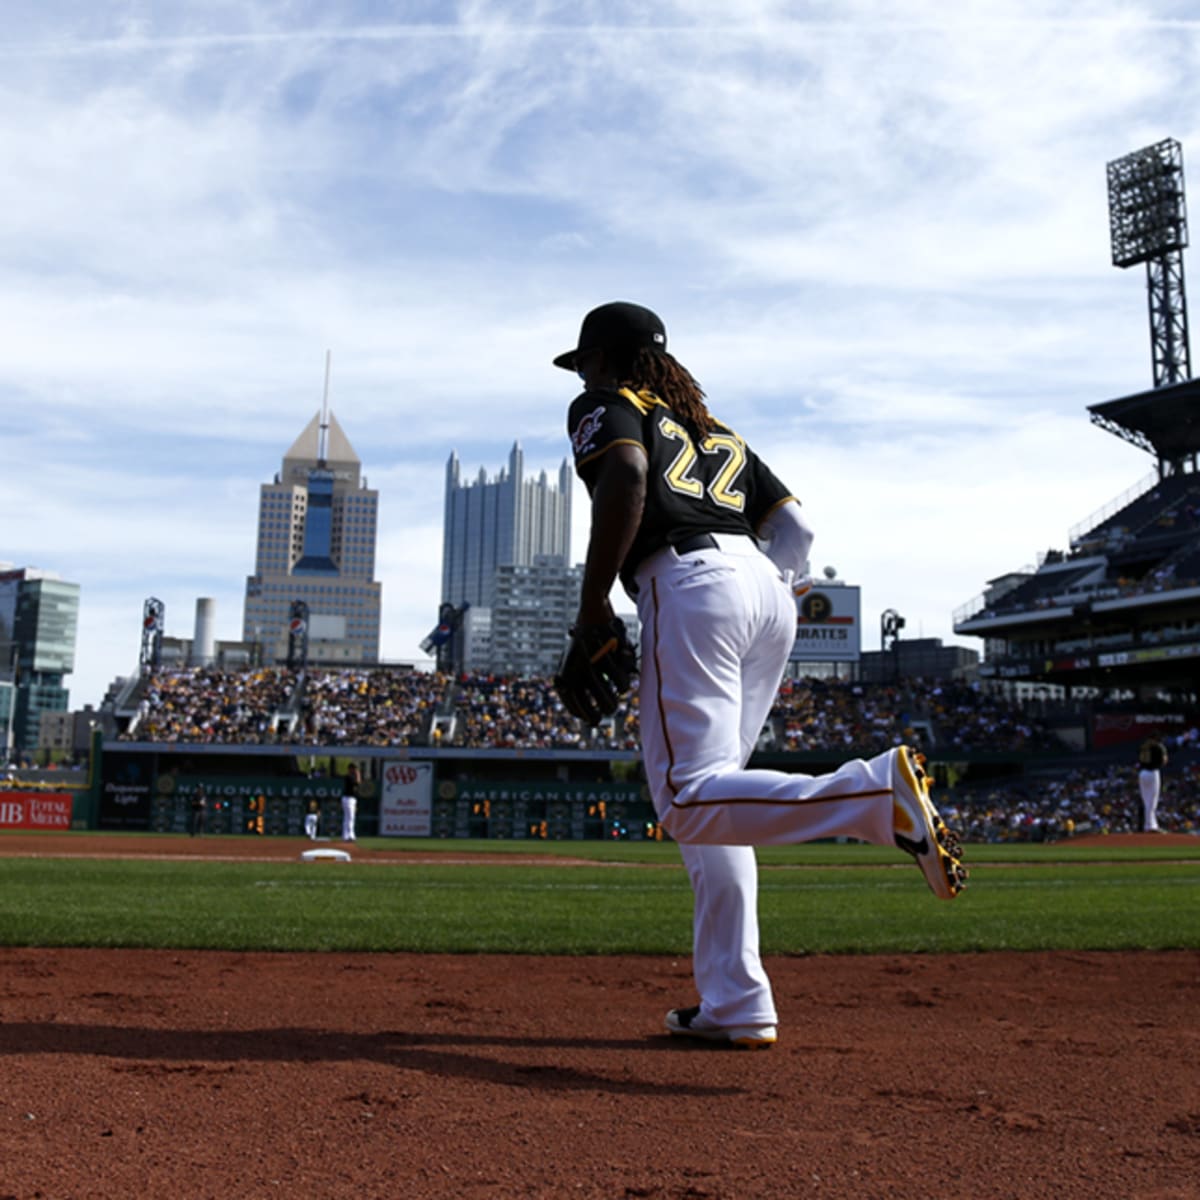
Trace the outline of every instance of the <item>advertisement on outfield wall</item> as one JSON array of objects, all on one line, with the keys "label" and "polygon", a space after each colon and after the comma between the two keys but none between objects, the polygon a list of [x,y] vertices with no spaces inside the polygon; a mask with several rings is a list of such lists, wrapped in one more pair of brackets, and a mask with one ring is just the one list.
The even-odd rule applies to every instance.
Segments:
[{"label": "advertisement on outfield wall", "polygon": [[100,829],[117,830],[146,830],[150,828],[153,789],[152,772],[155,756],[117,751],[106,751],[103,758],[98,823]]},{"label": "advertisement on outfield wall", "polygon": [[0,829],[44,830],[65,830],[71,827],[73,804],[73,796],[69,793],[9,791],[0,791]]},{"label": "advertisement on outfield wall", "polygon": [[429,837],[432,832],[432,801],[433,767],[430,762],[393,761],[385,764],[383,770],[379,825],[379,835],[384,836],[407,837]]},{"label": "advertisement on outfield wall", "polygon": [[788,660],[793,663],[858,662],[861,651],[860,589],[856,586],[830,586],[817,584],[802,596],[797,597],[797,620],[796,639]]}]

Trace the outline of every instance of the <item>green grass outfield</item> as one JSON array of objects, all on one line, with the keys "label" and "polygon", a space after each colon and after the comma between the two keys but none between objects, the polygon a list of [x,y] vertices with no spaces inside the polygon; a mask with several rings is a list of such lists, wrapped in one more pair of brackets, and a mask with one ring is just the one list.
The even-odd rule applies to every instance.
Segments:
[{"label": "green grass outfield", "polygon": [[[654,843],[490,842],[375,839],[358,846],[399,855],[494,853],[497,864],[336,863],[0,857],[0,945],[134,947],[317,951],[509,952],[537,954],[690,953],[691,895],[675,846]],[[1063,949],[1200,949],[1200,844],[1137,848],[1102,843],[967,847],[972,874],[969,889],[952,904],[933,899],[916,868],[894,850],[864,846],[816,845],[763,849],[759,899],[765,954],[923,952]],[[586,865],[503,864],[513,854],[586,858]],[[204,838],[205,850],[220,856],[223,837]]]}]

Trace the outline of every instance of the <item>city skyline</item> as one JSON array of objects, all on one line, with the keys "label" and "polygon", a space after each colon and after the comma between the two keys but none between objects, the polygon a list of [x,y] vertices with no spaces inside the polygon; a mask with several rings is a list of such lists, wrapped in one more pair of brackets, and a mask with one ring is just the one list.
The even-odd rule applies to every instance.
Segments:
[{"label": "city skyline", "polygon": [[[197,597],[215,599],[218,638],[237,639],[264,463],[277,461],[279,428],[299,427],[321,403],[325,348],[334,352],[329,400],[353,435],[379,496],[375,577],[382,583],[380,657],[426,663],[418,646],[436,620],[441,578],[443,464],[452,446],[465,462],[497,462],[519,436],[530,472],[554,474],[567,450],[564,414],[579,385],[550,360],[575,341],[583,313],[608,299],[642,302],[663,315],[671,349],[703,385],[715,414],[747,439],[800,498],[816,534],[813,563],[861,586],[866,650],[882,610],[902,613],[907,633],[982,648],[953,634],[953,614],[995,578],[1068,546],[1069,531],[1154,472],[1152,457],[1089,423],[1086,406],[1148,388],[1152,370],[1144,279],[1110,263],[1105,164],[1169,136],[1183,145],[1184,170],[1200,144],[1200,24],[1172,0],[1072,4],[990,0],[952,11],[932,0],[827,5],[761,0],[737,7],[669,0],[658,6],[418,0],[400,21],[361,0],[336,7],[258,0],[228,6],[18,3],[7,9],[0,121],[9,184],[0,220],[0,306],[7,336],[0,376],[2,559],[57,571],[82,587],[72,706],[98,703],[112,678],[135,671],[144,598],[162,598],[174,632],[186,634]],[[582,558],[587,494],[573,481],[572,540]]]}]

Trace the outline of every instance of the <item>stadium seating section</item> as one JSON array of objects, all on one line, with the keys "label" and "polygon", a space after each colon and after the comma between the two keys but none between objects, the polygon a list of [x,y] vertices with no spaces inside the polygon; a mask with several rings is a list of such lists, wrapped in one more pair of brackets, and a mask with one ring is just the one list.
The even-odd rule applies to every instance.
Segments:
[{"label": "stadium seating section", "polygon": [[[758,744],[763,752],[832,751],[840,758],[877,753],[902,742],[923,748],[942,764],[943,806],[949,819],[973,842],[1044,841],[1091,832],[1123,832],[1135,827],[1137,804],[1131,751],[1117,762],[1071,761],[1071,755],[1035,713],[1037,705],[1022,706],[980,686],[947,681],[908,680],[896,685],[872,685],[825,679],[786,680]],[[476,749],[635,750],[638,742],[636,696],[630,697],[611,721],[591,732],[565,714],[548,680],[486,675],[456,676],[387,668],[311,670],[297,674],[274,668],[237,672],[202,669],[161,671],[144,679],[137,714],[120,738],[137,742],[290,745],[315,748],[413,746]],[[1173,739],[1181,761],[1165,778],[1159,819],[1166,830],[1200,833],[1200,729],[1190,729]],[[957,755],[1054,761],[1043,774],[1020,772],[978,783],[957,776]]]},{"label": "stadium seating section", "polygon": [[[158,672],[145,680],[136,716],[120,736],[125,740],[166,743],[287,744],[322,746],[438,746],[472,748],[634,750],[638,744],[637,694],[627,697],[613,718],[594,730],[585,729],[564,711],[548,679],[482,675],[452,676],[408,670],[374,669],[309,670],[294,676],[282,668],[235,672],[199,668]],[[760,738],[760,748],[782,751],[815,749],[875,753],[903,742],[945,751],[1020,751],[1056,749],[1057,743],[1038,721],[1000,696],[962,683],[912,681],[892,686],[819,680],[786,681]]]}]

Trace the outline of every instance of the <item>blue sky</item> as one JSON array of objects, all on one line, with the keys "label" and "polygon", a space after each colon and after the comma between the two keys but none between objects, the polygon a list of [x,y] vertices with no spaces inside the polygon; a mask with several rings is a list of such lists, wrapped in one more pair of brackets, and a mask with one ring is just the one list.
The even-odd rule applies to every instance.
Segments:
[{"label": "blue sky", "polygon": [[[675,353],[706,387],[713,410],[742,433],[801,497],[817,534],[813,560],[861,586],[866,648],[878,646],[878,613],[892,606],[907,618],[906,633],[954,640],[951,614],[993,578],[1067,542],[1068,530],[1153,471],[1150,457],[1088,423],[1086,405],[1151,385],[1144,273],[1110,266],[1105,162],[1169,136],[1200,154],[1200,26],[1175,3],[845,3],[572,1],[85,3],[17,1],[6,6],[0,53],[0,445],[0,559],[52,569],[83,586],[73,704],[98,703],[109,680],[136,667],[143,599],[164,599],[169,634],[190,635],[197,596],[217,599],[216,636],[238,638],[245,577],[253,568],[258,488],[321,403],[326,349],[332,352],[331,405],[381,495],[378,573],[384,589],[383,657],[413,661],[437,613],[444,463],[456,449],[466,474],[497,471],[520,439],[529,469],[556,471],[566,451],[564,414],[575,388],[549,358],[572,343],[585,310],[609,299],[633,299],[661,312]],[[587,506],[578,490],[574,558],[583,553]]]}]

